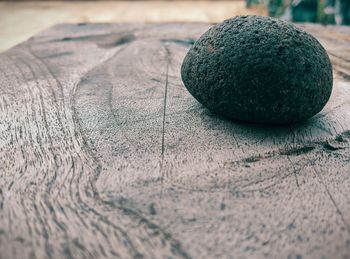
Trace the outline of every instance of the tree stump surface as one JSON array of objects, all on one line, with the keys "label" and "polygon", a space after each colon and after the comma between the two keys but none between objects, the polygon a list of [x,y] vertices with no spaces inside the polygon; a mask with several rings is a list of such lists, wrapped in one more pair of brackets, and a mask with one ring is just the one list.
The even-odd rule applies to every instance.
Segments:
[{"label": "tree stump surface", "polygon": [[300,25],[320,40],[330,55],[334,70],[334,89],[331,99],[323,111],[305,123],[273,127],[240,123],[216,116],[201,106],[184,88],[180,75],[181,63],[190,46],[211,25],[194,23],[190,24],[69,24],[57,25],[0,55],[0,258],[253,258],[350,258],[350,28],[333,26]]}]

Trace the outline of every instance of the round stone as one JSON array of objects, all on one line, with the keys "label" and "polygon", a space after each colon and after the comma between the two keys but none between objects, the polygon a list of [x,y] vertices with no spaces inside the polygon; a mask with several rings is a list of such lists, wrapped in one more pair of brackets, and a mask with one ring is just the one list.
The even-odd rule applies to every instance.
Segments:
[{"label": "round stone", "polygon": [[183,62],[181,70],[182,79],[189,92],[203,105],[215,113],[231,118],[244,121],[262,123],[288,123],[306,120],[322,110],[331,95],[333,79],[331,62],[324,48],[313,36],[290,23],[273,18],[256,16],[239,16],[227,20],[211,28],[196,41],[187,54]]}]

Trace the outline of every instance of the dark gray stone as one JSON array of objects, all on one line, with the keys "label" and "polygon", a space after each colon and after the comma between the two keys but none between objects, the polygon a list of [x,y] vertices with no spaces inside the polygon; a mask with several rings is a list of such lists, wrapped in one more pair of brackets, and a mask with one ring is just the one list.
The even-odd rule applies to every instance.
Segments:
[{"label": "dark gray stone", "polygon": [[191,94],[201,103],[213,112],[227,117],[249,122],[268,123],[289,123],[305,120],[316,114],[325,106],[331,94],[333,81],[332,68],[329,58],[325,50],[313,36],[292,24],[272,18],[255,16],[239,16],[227,20],[213,27],[201,36],[190,49],[183,62],[181,71],[183,82]]}]

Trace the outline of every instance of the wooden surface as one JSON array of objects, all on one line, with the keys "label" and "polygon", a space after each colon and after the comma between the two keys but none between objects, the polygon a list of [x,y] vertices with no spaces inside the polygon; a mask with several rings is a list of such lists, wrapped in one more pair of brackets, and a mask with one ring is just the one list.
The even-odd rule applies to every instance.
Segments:
[{"label": "wooden surface", "polygon": [[219,1],[201,0],[195,0],[169,1],[161,0],[139,1],[31,1],[18,1],[4,2],[0,1],[0,52],[6,50],[36,34],[58,23],[97,23],[144,22],[148,23],[175,22],[203,22],[207,23],[220,22],[223,20],[236,15],[251,14],[258,14],[263,15],[267,13],[263,6],[247,9],[245,0],[236,1],[218,0]]},{"label": "wooden surface", "polygon": [[40,34],[0,55],[0,258],[248,258],[350,258],[350,82],[350,28],[304,25],[328,50],[334,66],[335,81],[333,94],[329,103],[321,113],[306,123],[286,126],[272,127],[244,124],[226,120],[212,114],[195,101],[184,88],[180,78],[180,64],[189,47],[209,26],[205,24],[80,24],[76,25],[58,25]]}]

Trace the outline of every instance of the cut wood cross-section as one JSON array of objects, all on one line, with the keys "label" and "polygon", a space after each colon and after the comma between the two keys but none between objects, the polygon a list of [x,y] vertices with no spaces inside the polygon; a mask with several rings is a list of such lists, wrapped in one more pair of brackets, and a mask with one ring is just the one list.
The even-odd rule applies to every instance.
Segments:
[{"label": "cut wood cross-section", "polygon": [[201,106],[185,89],[180,77],[181,63],[190,46],[211,25],[205,24],[78,24],[74,25],[57,25],[0,55],[0,258],[263,258],[350,258],[350,28],[333,26],[300,25],[320,40],[330,55],[334,70],[334,90],[330,101],[321,113],[304,123],[273,127],[240,123],[216,116]]}]

